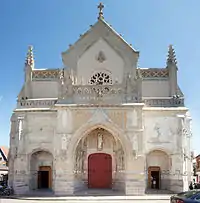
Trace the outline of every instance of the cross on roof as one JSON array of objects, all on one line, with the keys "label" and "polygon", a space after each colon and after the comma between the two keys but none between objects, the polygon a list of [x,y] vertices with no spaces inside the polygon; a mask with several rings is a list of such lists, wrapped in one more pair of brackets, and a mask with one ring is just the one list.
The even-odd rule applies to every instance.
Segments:
[{"label": "cross on roof", "polygon": [[99,15],[98,19],[103,19],[103,10],[104,6],[101,2],[98,6],[99,11]]}]

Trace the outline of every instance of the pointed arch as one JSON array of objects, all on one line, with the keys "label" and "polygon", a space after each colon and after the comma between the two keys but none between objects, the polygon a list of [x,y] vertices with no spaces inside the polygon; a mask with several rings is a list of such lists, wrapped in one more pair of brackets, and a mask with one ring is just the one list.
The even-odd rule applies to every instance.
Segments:
[{"label": "pointed arch", "polygon": [[125,155],[126,159],[125,164],[126,167],[127,163],[131,156],[132,152],[132,148],[131,143],[125,133],[119,128],[110,124],[113,124],[108,122],[107,123],[95,124],[88,124],[84,125],[75,132],[71,139],[68,150],[68,153],[72,160],[74,160],[75,152],[79,142],[82,138],[88,135],[89,133],[97,128],[102,128],[110,132],[115,139],[119,140],[124,150]]}]

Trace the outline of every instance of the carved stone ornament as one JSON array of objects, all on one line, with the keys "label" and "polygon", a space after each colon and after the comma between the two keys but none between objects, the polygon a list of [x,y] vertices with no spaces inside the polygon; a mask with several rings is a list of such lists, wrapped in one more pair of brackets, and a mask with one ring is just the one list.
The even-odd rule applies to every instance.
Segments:
[{"label": "carved stone ornament", "polygon": [[103,51],[101,51],[98,53],[97,60],[98,61],[101,63],[102,63],[106,60],[105,53],[104,55]]},{"label": "carved stone ornament", "polygon": [[100,133],[100,131],[97,135],[97,147],[100,152],[103,148],[103,134]]},{"label": "carved stone ornament", "polygon": [[109,76],[109,74],[102,71],[95,73],[91,78],[89,83],[93,85],[111,85],[112,83],[112,79],[110,74]]}]

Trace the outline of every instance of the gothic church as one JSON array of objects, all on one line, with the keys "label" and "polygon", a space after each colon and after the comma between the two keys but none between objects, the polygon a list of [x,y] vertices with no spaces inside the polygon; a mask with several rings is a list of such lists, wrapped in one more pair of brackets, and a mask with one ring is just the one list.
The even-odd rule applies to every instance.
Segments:
[{"label": "gothic church", "polygon": [[190,156],[191,118],[188,111],[184,104],[184,96],[177,82],[177,74],[178,68],[173,47],[169,46],[166,68],[138,68],[139,53],[118,34],[105,20],[103,14],[103,5],[99,4],[99,14],[97,22],[72,45],[66,51],[62,52],[63,69],[37,69],[34,62],[33,46],[29,47],[25,65],[25,78],[23,86],[18,95],[17,105],[12,115],[11,120],[9,163],[9,185],[13,186],[15,194],[27,194],[34,190],[45,188],[51,189],[56,195],[70,195],[82,190],[88,190],[92,188],[103,189],[108,188],[123,192],[127,195],[140,195],[150,188],[179,192],[188,189],[188,184],[191,179],[191,161]]}]

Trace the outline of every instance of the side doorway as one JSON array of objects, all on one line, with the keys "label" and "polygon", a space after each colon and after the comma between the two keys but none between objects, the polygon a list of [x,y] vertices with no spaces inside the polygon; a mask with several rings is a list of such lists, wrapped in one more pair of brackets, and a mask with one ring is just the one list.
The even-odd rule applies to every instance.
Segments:
[{"label": "side doorway", "polygon": [[38,172],[38,189],[51,189],[52,187],[52,170],[50,166],[40,166]]},{"label": "side doorway", "polygon": [[160,189],[161,187],[161,172],[160,167],[154,166],[152,166],[148,168],[148,188],[151,189]]}]

